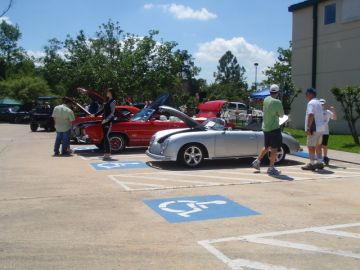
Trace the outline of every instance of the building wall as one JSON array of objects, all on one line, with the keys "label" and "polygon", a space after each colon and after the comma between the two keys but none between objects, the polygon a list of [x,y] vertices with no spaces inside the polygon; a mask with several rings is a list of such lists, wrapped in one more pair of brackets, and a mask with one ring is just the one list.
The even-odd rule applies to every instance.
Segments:
[{"label": "building wall", "polygon": [[[339,121],[332,121],[330,124],[330,129],[337,133],[349,133],[346,121],[342,119],[343,117],[340,104],[336,102],[330,90],[332,87],[341,87],[347,85],[360,85],[360,8],[359,11],[359,19],[345,22],[343,20],[347,14],[343,14],[343,2],[352,0],[329,0],[320,2],[318,9],[318,30],[317,83],[318,97],[326,99],[329,105],[334,105],[338,111],[339,117]],[[293,57],[292,61],[293,71],[293,78],[295,85],[304,91],[311,85],[312,37],[312,7],[308,7],[293,12]],[[291,115],[292,123],[295,127],[302,128],[304,125],[304,116],[306,105],[303,93],[294,102]],[[336,23],[324,25],[324,10],[325,6],[334,3],[336,4]]]}]

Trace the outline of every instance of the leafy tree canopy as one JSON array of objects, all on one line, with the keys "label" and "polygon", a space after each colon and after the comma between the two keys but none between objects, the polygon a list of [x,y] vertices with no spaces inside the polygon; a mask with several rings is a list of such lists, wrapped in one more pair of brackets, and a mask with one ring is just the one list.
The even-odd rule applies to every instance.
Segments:
[{"label": "leafy tree canopy", "polygon": [[264,85],[269,86],[272,84],[279,84],[281,91],[281,96],[285,112],[289,113],[291,109],[291,105],[296,97],[301,93],[301,90],[297,89],[293,83],[292,78],[292,68],[291,64],[292,50],[292,46],[291,42],[289,48],[283,49],[285,48],[278,48],[278,58],[276,62],[272,67],[268,67],[266,71],[264,72],[267,77],[268,78],[261,83]]},{"label": "leafy tree canopy", "polygon": [[360,87],[356,86],[347,86],[342,88],[334,88],[331,90],[336,99],[341,105],[344,113],[344,117],[348,124],[351,133],[355,143],[360,144],[358,132],[356,126],[357,121],[360,119]]}]

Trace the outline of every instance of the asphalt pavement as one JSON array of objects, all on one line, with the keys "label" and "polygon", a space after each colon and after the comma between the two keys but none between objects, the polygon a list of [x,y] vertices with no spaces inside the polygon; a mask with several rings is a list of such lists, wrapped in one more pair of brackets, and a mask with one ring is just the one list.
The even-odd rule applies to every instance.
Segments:
[{"label": "asphalt pavement", "polygon": [[[173,163],[152,161],[144,154],[145,148],[133,148],[114,156],[114,162],[103,162],[99,151],[88,145],[73,145],[74,155],[70,157],[51,157],[55,134],[41,131],[32,134],[28,125],[0,124],[0,269],[147,269],[312,269],[360,269],[360,165],[334,160],[329,167],[317,172],[306,172],[299,169],[307,160],[303,158],[289,155],[285,163],[280,166],[283,175],[275,178],[267,175],[265,166],[259,174],[249,167],[252,159],[208,161],[199,169],[190,170]],[[358,159],[355,153],[352,159]]]}]

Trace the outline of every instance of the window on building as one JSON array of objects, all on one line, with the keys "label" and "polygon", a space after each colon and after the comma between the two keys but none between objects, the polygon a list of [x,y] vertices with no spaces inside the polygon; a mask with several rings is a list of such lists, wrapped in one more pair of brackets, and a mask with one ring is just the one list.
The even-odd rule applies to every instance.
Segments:
[{"label": "window on building", "polygon": [[331,24],[336,22],[336,4],[328,4],[330,5],[326,5],[324,11],[324,24],[326,25]]}]

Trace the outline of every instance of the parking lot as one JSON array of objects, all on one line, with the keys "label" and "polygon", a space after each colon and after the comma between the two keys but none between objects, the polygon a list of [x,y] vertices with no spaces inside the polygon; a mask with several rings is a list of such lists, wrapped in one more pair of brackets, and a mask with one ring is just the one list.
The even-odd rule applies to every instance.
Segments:
[{"label": "parking lot", "polygon": [[0,124],[0,269],[277,269],[360,269],[360,165],[337,161],[319,172],[302,171],[300,167],[308,160],[290,154],[280,168],[283,174],[277,178],[268,176],[264,167],[259,174],[250,168],[251,159],[208,161],[199,169],[190,170],[171,162],[156,162],[147,157],[144,148],[127,149],[123,154],[115,155],[113,162],[103,162],[99,151],[90,145],[73,145],[74,155],[70,157],[51,157],[55,133],[40,132],[31,133],[27,125]]}]

